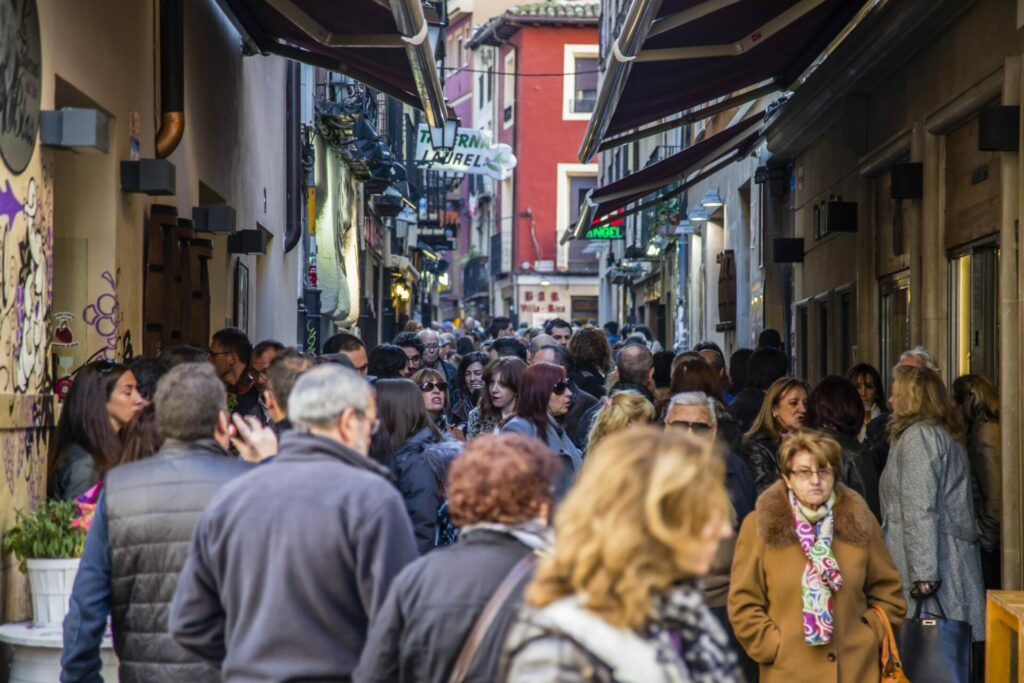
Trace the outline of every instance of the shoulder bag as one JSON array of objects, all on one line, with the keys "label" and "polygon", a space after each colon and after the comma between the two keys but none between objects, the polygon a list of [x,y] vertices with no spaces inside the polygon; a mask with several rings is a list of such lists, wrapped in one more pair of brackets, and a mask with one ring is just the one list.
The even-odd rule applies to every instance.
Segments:
[{"label": "shoulder bag", "polygon": [[489,600],[474,624],[460,652],[447,683],[462,683],[466,677],[477,652],[499,612],[515,589],[530,572],[537,559],[536,553],[531,551],[518,561],[505,577]]},{"label": "shoulder bag", "polygon": [[881,662],[882,674],[881,683],[911,683],[903,671],[902,664],[891,624],[885,611],[877,605],[872,605],[871,609],[875,611],[883,626],[884,632],[881,645]]},{"label": "shoulder bag", "polygon": [[[913,618],[905,621],[900,630],[898,641],[904,659],[903,664],[907,676],[912,680],[933,683],[971,683],[970,667],[972,642],[970,623],[947,618],[937,593],[917,599]],[[934,599],[940,614],[922,613],[924,602]]]}]

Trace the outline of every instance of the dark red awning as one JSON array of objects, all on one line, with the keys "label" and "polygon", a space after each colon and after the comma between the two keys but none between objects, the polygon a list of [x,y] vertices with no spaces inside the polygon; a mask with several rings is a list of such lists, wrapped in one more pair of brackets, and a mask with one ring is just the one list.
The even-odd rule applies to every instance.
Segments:
[{"label": "dark red awning", "polygon": [[590,158],[602,142],[645,125],[738,93],[742,90],[773,84],[780,90],[789,89],[866,5],[859,0],[662,0],[633,0],[623,23],[624,29],[610,51],[597,108],[580,149],[580,158]]},{"label": "dark red awning", "polygon": [[[217,0],[238,28],[259,50],[346,74],[404,102],[433,114],[439,109],[443,120],[443,94],[432,57],[417,60],[415,50],[429,50],[429,41],[421,41],[426,33],[425,24],[398,26],[397,12],[410,4],[406,2],[390,3],[386,0],[263,0]],[[423,32],[414,43],[403,39],[419,30],[422,25]],[[422,22],[422,11],[416,3],[417,21]],[[425,67],[433,73],[417,73]]]}]

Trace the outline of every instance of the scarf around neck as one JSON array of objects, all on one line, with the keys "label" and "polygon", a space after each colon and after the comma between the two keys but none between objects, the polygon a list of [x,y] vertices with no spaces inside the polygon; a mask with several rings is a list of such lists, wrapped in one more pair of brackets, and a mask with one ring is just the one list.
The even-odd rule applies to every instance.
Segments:
[{"label": "scarf around neck", "polygon": [[742,680],[738,674],[738,659],[721,624],[706,605],[700,585],[694,581],[688,581],[672,587],[668,592],[654,595],[653,612],[647,635],[679,654],[686,666],[690,681],[694,683],[730,683]]},{"label": "scarf around neck", "polygon": [[804,569],[801,581],[802,611],[805,641],[812,646],[824,645],[830,642],[834,628],[833,613],[833,594],[842,588],[843,580],[831,547],[834,533],[834,515],[835,493],[833,492],[828,501],[816,510],[809,510],[800,504],[793,492],[789,490],[788,494],[792,509],[796,533],[799,544],[808,561]]}]

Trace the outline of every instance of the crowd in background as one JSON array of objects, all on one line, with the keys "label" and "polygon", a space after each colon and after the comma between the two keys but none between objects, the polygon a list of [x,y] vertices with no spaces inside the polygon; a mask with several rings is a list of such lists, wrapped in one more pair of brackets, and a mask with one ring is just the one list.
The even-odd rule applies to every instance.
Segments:
[{"label": "crowd in background", "polygon": [[49,495],[97,503],[64,629],[63,681],[98,681],[100,643],[110,620],[123,680],[600,681],[880,680],[879,649],[887,621],[896,627],[916,604],[936,601],[950,618],[969,623],[974,641],[984,640],[984,589],[1000,587],[1001,478],[998,391],[979,374],[955,378],[949,391],[931,356],[921,347],[904,353],[887,389],[876,368],[863,363],[813,385],[793,376],[780,334],[765,329],[755,347],[726,354],[711,341],[679,353],[665,351],[645,326],[580,324],[558,319],[530,329],[498,316],[485,327],[470,319],[423,327],[413,321],[390,342],[368,349],[357,336],[342,332],[326,340],[322,355],[305,354],[268,339],[253,346],[239,329],[219,330],[206,349],[174,346],[154,358],[91,362],[78,370],[51,443]]}]

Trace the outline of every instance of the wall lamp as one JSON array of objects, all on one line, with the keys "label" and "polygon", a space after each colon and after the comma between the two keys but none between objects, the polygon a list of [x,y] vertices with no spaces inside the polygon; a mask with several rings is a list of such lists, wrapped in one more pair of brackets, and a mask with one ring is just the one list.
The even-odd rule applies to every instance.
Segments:
[{"label": "wall lamp", "polygon": [[695,208],[689,213],[688,218],[691,223],[701,223],[709,221],[709,215],[703,207],[700,206]]},{"label": "wall lamp", "polygon": [[705,193],[701,201],[701,206],[705,209],[713,211],[723,206],[723,201],[717,190],[707,190]]},{"label": "wall lamp", "polygon": [[431,145],[435,151],[450,151],[454,149],[456,145],[459,122],[459,120],[447,119],[442,127],[430,127]]}]

